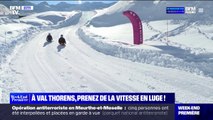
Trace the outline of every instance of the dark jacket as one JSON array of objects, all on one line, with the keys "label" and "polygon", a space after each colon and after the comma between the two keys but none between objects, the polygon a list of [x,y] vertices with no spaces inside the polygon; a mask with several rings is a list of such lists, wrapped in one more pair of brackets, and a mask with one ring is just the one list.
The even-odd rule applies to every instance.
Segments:
[{"label": "dark jacket", "polygon": [[48,35],[46,39],[46,40],[51,41],[52,40],[52,36],[50,35]]},{"label": "dark jacket", "polygon": [[59,38],[59,42],[58,40],[59,44],[66,44],[66,42],[64,38],[63,37]]}]

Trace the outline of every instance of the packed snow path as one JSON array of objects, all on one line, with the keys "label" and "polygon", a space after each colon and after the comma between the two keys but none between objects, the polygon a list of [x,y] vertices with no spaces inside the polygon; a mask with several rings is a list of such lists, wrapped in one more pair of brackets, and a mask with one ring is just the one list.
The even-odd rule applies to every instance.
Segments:
[{"label": "packed snow path", "polygon": [[[10,64],[10,67],[14,73],[11,77],[20,83],[20,92],[94,92],[92,91],[99,92],[175,92],[177,102],[213,102],[212,85],[213,87],[213,79],[211,78],[200,76],[174,69],[155,66],[152,65],[139,63],[106,55],[93,49],[81,40],[77,34],[77,30],[86,23],[89,18],[94,14],[86,11],[82,16],[77,25],[69,26],[62,28],[42,32],[37,35],[20,49]],[[62,33],[67,41],[67,44],[65,48],[58,45],[58,39]],[[48,44],[45,39],[48,33],[53,34],[53,42]],[[13,91],[11,88],[6,93]]]}]

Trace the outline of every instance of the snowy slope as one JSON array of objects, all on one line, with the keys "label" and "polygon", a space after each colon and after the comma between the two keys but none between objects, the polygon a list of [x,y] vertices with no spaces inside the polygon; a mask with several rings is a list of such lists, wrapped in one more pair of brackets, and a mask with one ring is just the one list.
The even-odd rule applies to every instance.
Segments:
[{"label": "snowy slope", "polygon": [[[201,26],[200,28],[203,29],[201,30],[200,31],[199,27],[194,27],[186,29],[185,31],[178,35],[169,37],[168,39],[171,41],[176,42],[183,45],[194,48],[200,48],[205,50],[205,51],[213,53],[213,40],[211,38],[211,34],[210,36],[211,32],[207,30],[209,29],[213,29],[212,25],[208,27],[205,27],[207,28]],[[209,37],[205,36],[205,35],[206,34],[209,34]],[[205,33],[204,35],[201,33]]]},{"label": "snowy slope", "polygon": [[1,24],[0,27],[0,42],[5,42],[5,36],[6,38],[6,42],[11,42],[12,39],[16,39],[19,35],[24,33],[26,31],[23,31],[23,29],[27,29],[32,26],[32,25],[20,23],[12,23],[8,24]]},{"label": "snowy slope", "polygon": [[[0,101],[4,103],[8,102],[8,97],[10,92],[175,92],[176,96],[176,102],[181,103],[213,103],[213,96],[211,91],[213,91],[213,60],[211,48],[212,42],[210,42],[212,37],[211,30],[211,23],[208,25],[197,22],[192,22],[185,20],[160,20],[156,18],[148,19],[146,21],[142,20],[145,34],[144,35],[145,40],[144,45],[132,45],[132,36],[131,25],[126,17],[121,14],[122,10],[137,8],[143,4],[137,4],[134,2],[126,1],[120,2],[109,8],[98,11],[86,12],[61,12],[51,11],[36,14],[20,19],[21,23],[25,28],[36,29],[36,31],[31,31],[29,35],[24,37],[19,41],[25,44],[15,44],[16,47],[10,50],[12,54],[7,54],[7,60],[1,65],[0,80],[0,91],[3,96]],[[190,40],[191,37],[184,33],[196,35],[196,38],[202,37],[203,46],[190,45],[195,42]],[[67,41],[66,47],[59,46],[57,40],[62,33]],[[53,42],[48,44],[45,40],[48,33],[53,34]],[[151,2],[144,2],[147,9],[154,4]],[[169,28],[164,26],[169,23]],[[169,39],[165,38],[168,33]],[[5,57],[1,55],[1,59]],[[166,33],[168,28],[169,32]],[[16,28],[14,31],[18,31]]]},{"label": "snowy slope", "polygon": [[[129,23],[124,23],[126,24],[117,25],[110,27],[98,27],[90,26],[85,29],[89,30],[87,31],[93,33],[100,36],[105,37],[105,39],[109,39],[111,41],[118,41],[130,44],[133,44],[132,37],[133,39],[132,29],[132,25]],[[166,32],[168,28],[168,31],[171,31],[183,25],[185,21],[162,20],[158,21],[143,22],[142,20],[144,36],[143,37],[145,41],[147,41],[151,39],[155,39],[152,37],[159,33],[161,34]],[[167,24],[169,24],[169,25],[167,28]]]},{"label": "snowy slope", "polygon": [[[166,2],[168,1],[162,1],[157,4],[156,4],[152,1],[144,1],[131,0],[127,1],[120,1],[113,5],[108,8],[96,11],[97,13],[90,22],[91,25],[98,27],[103,27],[112,26],[120,24],[128,23],[129,21],[122,13],[127,10],[131,10],[137,13],[140,17],[142,21],[152,21],[169,19],[176,20],[187,20],[190,22],[197,21],[206,23],[205,22],[210,21],[212,24],[213,17],[212,8],[213,2],[209,1],[172,1]],[[174,6],[172,7],[178,6],[176,7],[181,6],[185,7],[190,6],[195,6],[198,8],[204,8],[204,12],[203,14],[189,15],[185,14],[177,15],[170,15],[166,14],[166,7],[168,7],[169,6]]]},{"label": "snowy slope", "polygon": [[[213,53],[207,49],[213,45],[208,39],[203,39],[201,44],[197,44],[197,46],[189,45],[195,43],[190,39],[193,37],[187,36],[183,36],[185,37],[178,41],[171,40],[167,41],[165,37],[160,40],[148,40],[150,39],[145,40],[143,45],[135,45],[131,44],[133,39],[129,39],[128,43],[122,40],[121,33],[116,34],[117,30],[112,28],[116,28],[115,27],[103,28],[89,28],[85,28],[80,29],[78,33],[85,42],[98,51],[108,55],[131,60],[132,61],[143,63],[152,64],[158,66],[170,68],[177,69],[189,72],[193,74],[203,75],[213,77],[212,71],[213,65]],[[100,29],[104,30],[105,29],[110,29],[110,31],[105,31],[102,35],[95,31],[100,31]],[[114,33],[117,38],[121,38],[114,40],[113,35],[109,35]],[[120,25],[116,27],[120,27],[125,25]],[[130,31],[129,35],[130,37],[132,33]],[[201,38],[203,36],[199,34]],[[177,38],[175,36],[171,38]]]},{"label": "snowy slope", "polygon": [[[73,12],[57,12],[49,11],[51,12],[47,12],[36,14],[31,15],[20,19],[11,19],[9,20],[4,18],[5,22],[4,20],[0,26],[0,38],[1,36],[0,43],[0,80],[0,94],[5,92],[5,90],[3,86],[7,86],[7,90],[11,90],[12,89],[8,87],[12,87],[11,83],[16,86],[15,89],[16,90],[18,89],[20,85],[15,81],[8,78],[4,78],[4,76],[8,74],[8,69],[12,69],[7,65],[12,61],[13,55],[14,55],[18,52],[22,45],[23,45],[28,41],[30,41],[32,37],[36,34],[37,34],[42,30],[54,29],[75,24],[79,19],[81,15],[81,12],[71,11]],[[58,17],[62,18],[64,19],[54,19]]]},{"label": "snowy slope", "polygon": [[32,24],[37,26],[41,25],[40,26],[42,25],[43,26],[47,25],[45,26],[52,25],[57,25],[61,22],[65,21],[69,19],[73,16],[79,12],[74,11],[72,12],[63,12],[57,11],[59,12],[53,11],[47,11],[49,12],[44,12],[36,14],[33,14],[26,17],[21,18],[20,21],[20,22],[28,24]]},{"label": "snowy slope", "polygon": [[[211,13],[209,10],[209,5],[203,5],[206,3],[212,4],[212,2],[181,2],[177,1],[169,2],[159,2],[155,4],[151,1],[144,2],[138,1],[119,1],[119,2],[108,8],[101,10],[96,10],[97,14],[91,19],[87,26],[82,28],[79,32],[80,36],[85,40],[85,42],[95,49],[106,54],[138,62],[152,64],[159,66],[176,69],[187,71],[193,74],[203,75],[213,77],[213,74],[211,73],[213,66],[213,60],[212,62],[213,54],[213,43],[211,33],[212,28],[211,17],[210,18]],[[126,10],[132,10],[138,14],[142,20],[143,28],[144,45],[136,46],[133,45],[132,27],[128,19],[121,13]],[[165,10],[166,6],[189,6],[194,5],[197,7],[203,7],[205,11],[203,14],[187,15],[166,15]],[[200,21],[200,18],[204,17],[205,15],[206,19]],[[176,17],[180,17],[177,20]]]},{"label": "snowy slope", "polygon": [[0,11],[1,15],[3,15],[11,11],[4,5],[0,4]]},{"label": "snowy slope", "polygon": [[[79,19],[81,15],[81,12],[73,11],[71,12],[47,12],[36,14],[31,15],[20,19],[10,19],[6,16],[1,17],[3,20],[1,24],[0,25],[0,65],[1,73],[2,71],[2,64],[8,62],[6,61],[10,61],[9,55],[14,53],[14,51],[18,45],[23,44],[28,41],[29,41],[32,36],[42,30],[52,29],[54,28],[58,28],[71,25],[76,24]],[[62,18],[64,19],[57,19],[59,20],[52,19],[58,17]],[[53,22],[58,22],[54,24]]]},{"label": "snowy slope", "polygon": [[[7,72],[11,74],[3,74],[3,78],[6,78],[2,87],[4,90],[3,96],[7,96],[9,92],[13,91],[54,92],[73,91],[94,92],[92,91],[101,92],[128,92],[175,92],[176,94],[177,102],[213,102],[212,94],[208,91],[212,91],[212,78],[205,77],[178,70],[167,68],[159,67],[152,65],[139,63],[117,58],[112,56],[108,56],[96,51],[83,42],[76,33],[79,27],[83,25],[93,14],[89,12],[90,13],[83,13],[82,17],[77,25],[48,31],[41,32],[36,36],[27,44],[21,48],[13,58],[8,67]],[[50,44],[45,43],[44,39],[49,32],[52,33],[54,38],[58,38],[62,33],[67,40],[67,44],[65,48],[62,47],[57,44],[57,40],[55,40]],[[3,99],[3,103],[7,101],[7,99]],[[11,83],[12,81],[17,84]],[[185,77],[178,77],[183,76]]]},{"label": "snowy slope", "polygon": [[[56,28],[67,26],[71,25],[76,24],[79,19],[81,15],[81,12],[74,11],[70,12],[60,12],[48,11],[50,12],[46,12],[35,14],[29,15],[31,16],[24,17],[20,19],[11,19],[8,21],[7,21],[9,18],[3,16],[2,19],[4,19],[0,25],[0,47],[1,45],[0,51],[0,55],[2,56],[6,54],[10,54],[15,46],[20,43],[25,43],[23,42],[28,41],[30,36],[41,30]],[[0,62],[4,61],[1,56]]]}]

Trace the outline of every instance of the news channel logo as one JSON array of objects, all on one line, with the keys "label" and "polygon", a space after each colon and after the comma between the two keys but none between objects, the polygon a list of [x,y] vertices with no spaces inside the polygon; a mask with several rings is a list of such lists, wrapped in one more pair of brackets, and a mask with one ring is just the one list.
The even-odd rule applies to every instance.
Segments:
[{"label": "news channel logo", "polygon": [[29,98],[28,94],[15,94],[11,93],[10,96],[10,102],[15,102],[13,103],[18,102],[29,102]]},{"label": "news channel logo", "polygon": [[199,8],[192,6],[191,7],[187,6],[188,7],[166,7],[166,13],[169,14],[191,14],[202,13],[200,14],[204,13],[204,8]]},{"label": "news channel logo", "polygon": [[185,14],[196,14],[197,10],[196,12],[196,7],[185,7]]},{"label": "news channel logo", "polygon": [[21,10],[25,11],[29,11],[34,10],[34,6],[9,6],[9,9],[5,8],[1,7],[3,8],[0,8],[0,15],[19,15]]}]

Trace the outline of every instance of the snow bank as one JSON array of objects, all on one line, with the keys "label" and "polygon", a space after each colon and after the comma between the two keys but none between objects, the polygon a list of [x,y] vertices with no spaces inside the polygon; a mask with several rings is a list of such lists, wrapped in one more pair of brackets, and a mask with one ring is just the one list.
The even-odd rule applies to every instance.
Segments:
[{"label": "snow bank", "polygon": [[[164,67],[177,69],[182,70],[200,75],[203,75],[213,77],[213,74],[210,72],[213,71],[213,60],[209,58],[211,58],[212,54],[201,54],[197,55],[190,52],[192,51],[184,49],[183,49],[179,47],[166,45],[155,45],[157,46],[142,45],[145,47],[138,47],[140,48],[127,44],[117,43],[110,41],[105,41],[103,37],[95,35],[86,30],[82,28],[78,30],[78,33],[82,40],[89,45],[94,49],[107,55],[109,55],[113,56],[130,60],[134,62],[139,62]],[[157,49],[161,49],[162,50],[157,50]]]},{"label": "snow bank", "polygon": [[3,42],[10,42],[11,39],[15,39],[21,34],[25,32],[26,31],[22,31],[29,28],[33,26],[32,25],[20,23],[10,23],[8,24],[1,24],[0,27],[0,43]]},{"label": "snow bank", "polygon": [[[56,12],[50,12],[52,13],[48,13],[47,15],[44,14],[37,16],[37,18],[45,20],[52,22],[52,24],[56,24],[60,21],[66,20],[65,19],[65,17],[57,14],[54,13]],[[55,14],[52,14],[53,13]]]},{"label": "snow bank", "polygon": [[57,27],[57,26],[60,27],[65,27],[77,24],[79,21],[82,15],[82,12],[78,11],[73,11],[71,15],[72,16],[65,17],[67,18],[63,21],[60,21],[58,25],[54,26]]},{"label": "snow bank", "polygon": [[[28,28],[22,29],[21,32],[20,32],[16,34],[12,36],[14,37],[12,37],[5,42],[6,41],[1,41],[0,44],[0,62],[3,63],[6,61],[6,56],[12,53],[15,47],[20,44],[23,43],[24,43],[29,40],[30,40],[31,35],[37,33],[35,32],[39,32],[39,29],[34,27],[30,27]],[[17,32],[17,30],[13,31],[9,31],[12,33]]]}]

